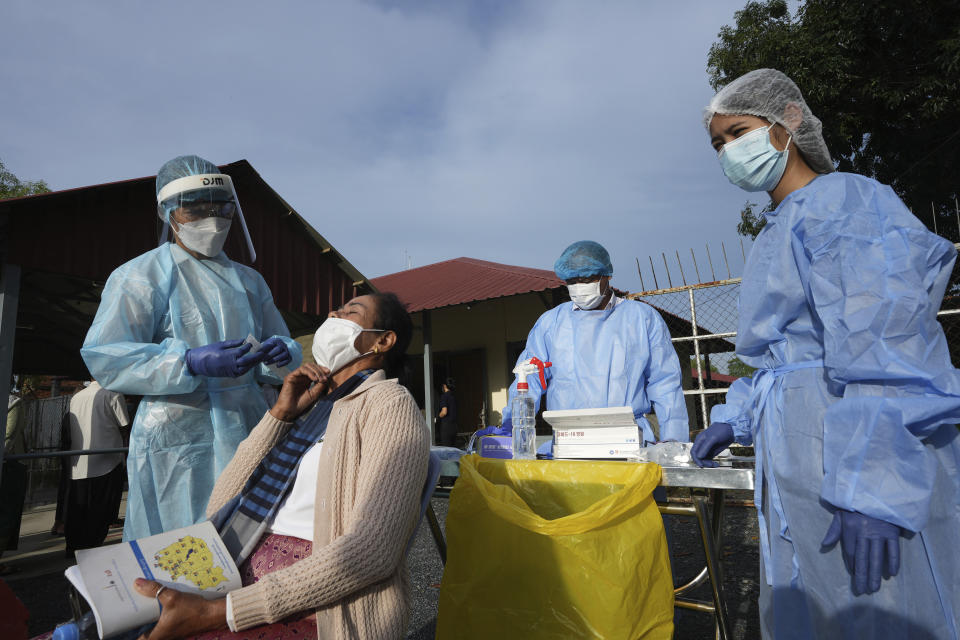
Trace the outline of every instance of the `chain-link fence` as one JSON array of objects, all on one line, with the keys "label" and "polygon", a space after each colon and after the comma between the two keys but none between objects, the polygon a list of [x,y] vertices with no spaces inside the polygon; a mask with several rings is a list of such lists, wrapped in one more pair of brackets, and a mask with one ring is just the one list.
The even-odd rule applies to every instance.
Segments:
[{"label": "chain-link fence", "polygon": [[[53,452],[61,449],[61,426],[64,415],[68,412],[70,395],[49,398],[24,400],[23,407],[24,432],[26,451],[30,453]],[[25,506],[27,508],[38,505],[55,503],[57,499],[62,458],[35,458],[22,461],[28,472],[28,477]]]},{"label": "chain-link fence", "polygon": [[[737,303],[742,279],[736,278],[717,282],[677,287],[633,294],[628,297],[647,302],[659,310],[667,324],[683,370],[683,390],[686,397],[691,431],[702,429],[709,425],[709,413],[712,406],[723,402],[729,385],[738,378],[752,375],[753,369],[736,357]],[[954,366],[960,368],[960,264],[952,275],[938,318],[943,327]]]},{"label": "chain-link fence", "polygon": [[737,323],[737,303],[740,287],[740,278],[717,282],[677,287],[633,294],[629,297],[647,302],[658,310],[668,326],[680,361],[683,375],[683,388],[686,398],[691,430],[703,429],[709,422],[709,410],[713,405],[721,402],[732,381],[744,375],[749,375],[753,372],[734,355]]}]

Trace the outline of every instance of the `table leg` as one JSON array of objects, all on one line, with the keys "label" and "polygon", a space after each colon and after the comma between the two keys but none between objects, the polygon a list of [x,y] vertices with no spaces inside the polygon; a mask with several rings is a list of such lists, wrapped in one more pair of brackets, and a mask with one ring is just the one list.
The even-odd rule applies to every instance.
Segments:
[{"label": "table leg", "polygon": [[712,516],[708,511],[708,498],[701,496],[693,496],[694,507],[699,525],[711,586],[715,609],[714,613],[716,618],[718,629],[718,635],[721,640],[730,640],[731,636],[723,592],[720,563],[718,554],[720,515],[718,510],[722,509],[723,492],[718,490],[714,495],[714,512]]},{"label": "table leg", "polygon": [[445,565],[446,561],[447,551],[444,535],[435,512],[432,506],[432,503],[428,503],[426,514],[427,520],[443,564]]}]

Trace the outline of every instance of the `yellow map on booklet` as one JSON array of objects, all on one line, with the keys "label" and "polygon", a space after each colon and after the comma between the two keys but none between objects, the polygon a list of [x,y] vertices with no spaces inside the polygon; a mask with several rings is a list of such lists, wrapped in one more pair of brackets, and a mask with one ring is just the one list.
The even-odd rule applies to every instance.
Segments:
[{"label": "yellow map on booklet", "polygon": [[213,587],[228,580],[223,574],[223,567],[214,565],[214,557],[206,543],[203,539],[188,535],[167,546],[154,555],[155,567],[163,570],[170,574],[171,579],[176,580],[181,577],[191,582],[199,589],[204,590]]}]

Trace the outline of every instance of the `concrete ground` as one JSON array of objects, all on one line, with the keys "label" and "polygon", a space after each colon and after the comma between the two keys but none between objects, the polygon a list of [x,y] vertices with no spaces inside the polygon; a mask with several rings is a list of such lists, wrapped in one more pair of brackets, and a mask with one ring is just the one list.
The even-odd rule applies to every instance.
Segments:
[{"label": "concrete ground", "polygon": [[[23,519],[19,549],[5,554],[0,561],[17,569],[15,573],[2,577],[30,611],[29,632],[31,637],[48,630],[69,617],[67,602],[68,584],[62,573],[73,561],[65,557],[64,537],[50,536],[55,510],[51,507],[26,513]],[[734,507],[727,508],[724,524],[724,585],[734,639],[741,640],[759,638],[757,607],[758,577],[757,527],[755,510],[751,507]],[[408,558],[412,590],[411,617],[407,640],[428,640],[434,637],[442,569],[440,558],[427,525],[422,522]],[[688,580],[704,566],[698,540],[699,533],[692,518],[667,517],[672,540],[674,571],[678,582]],[[676,638],[693,640],[714,638],[712,617],[708,614],[681,609],[677,615]],[[434,497],[433,505],[441,524],[445,522],[448,500]],[[691,594],[701,600],[710,600],[709,586],[703,585]],[[121,530],[111,529],[107,543],[120,541]]]},{"label": "concrete ground", "polygon": [[[29,629],[30,637],[51,629],[69,618],[69,609],[67,605],[68,582],[64,576],[65,569],[75,563],[74,559],[66,557],[65,537],[50,534],[55,518],[55,505],[50,505],[25,512],[22,519],[18,549],[5,552],[0,562],[13,568],[14,572],[1,577],[30,611]],[[119,542],[122,536],[122,527],[111,527],[106,540],[107,544]],[[125,501],[121,504],[120,513],[125,511]]]}]

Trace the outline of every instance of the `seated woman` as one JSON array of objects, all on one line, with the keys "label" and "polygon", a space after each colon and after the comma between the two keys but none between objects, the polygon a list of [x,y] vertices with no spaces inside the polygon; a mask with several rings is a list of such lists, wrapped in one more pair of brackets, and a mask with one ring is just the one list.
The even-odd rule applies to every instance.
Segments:
[{"label": "seated woman", "polygon": [[146,637],[152,640],[187,637],[216,638],[401,638],[405,635],[409,604],[404,549],[417,524],[420,499],[429,459],[429,432],[411,394],[387,374],[399,370],[413,330],[410,317],[394,294],[374,294],[356,297],[330,315],[314,336],[313,354],[318,364],[306,363],[286,377],[277,401],[242,444],[216,483],[206,511],[242,570],[244,587],[214,602],[170,589],[150,580],[137,580],[137,591],[162,603],[162,616]]}]

